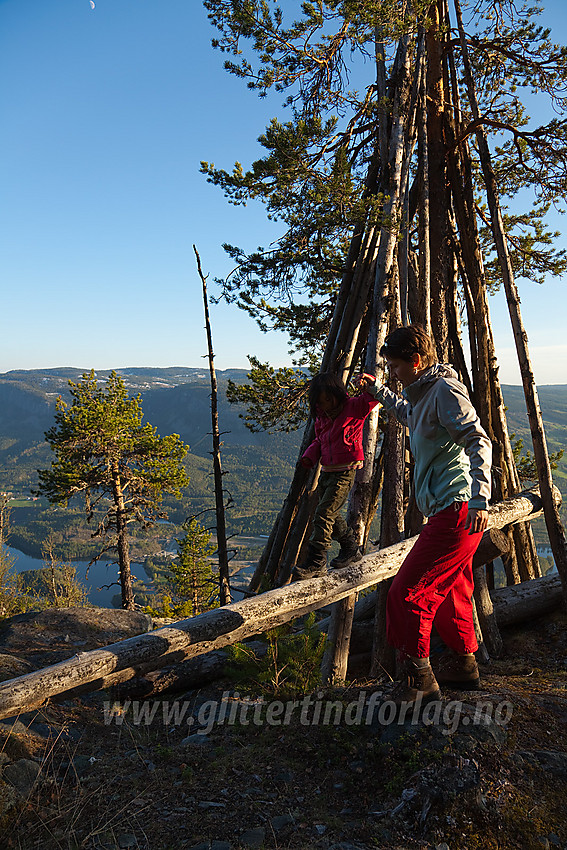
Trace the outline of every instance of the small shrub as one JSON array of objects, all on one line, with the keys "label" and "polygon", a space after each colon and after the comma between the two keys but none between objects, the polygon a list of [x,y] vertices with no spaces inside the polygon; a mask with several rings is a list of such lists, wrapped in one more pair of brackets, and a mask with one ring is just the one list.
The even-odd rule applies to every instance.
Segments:
[{"label": "small shrub", "polygon": [[315,690],[320,682],[320,668],[327,637],[315,628],[315,616],[311,613],[306,619],[303,633],[292,634],[293,622],[279,626],[265,633],[264,638],[267,643],[267,652],[260,656],[244,643],[236,644],[229,648],[229,654],[231,658],[231,676],[242,685],[247,683],[266,695],[288,697]]}]

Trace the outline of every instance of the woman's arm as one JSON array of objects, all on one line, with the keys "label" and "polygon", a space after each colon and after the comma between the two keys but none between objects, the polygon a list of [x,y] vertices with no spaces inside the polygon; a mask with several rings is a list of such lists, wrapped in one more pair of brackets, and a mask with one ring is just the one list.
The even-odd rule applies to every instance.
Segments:
[{"label": "woman's arm", "polygon": [[369,394],[385,407],[389,411],[393,413],[402,424],[407,425],[408,412],[410,407],[408,402],[404,399],[397,395],[384,385],[380,386],[376,386],[376,380],[374,376],[365,373],[356,377],[352,380],[360,390]]}]

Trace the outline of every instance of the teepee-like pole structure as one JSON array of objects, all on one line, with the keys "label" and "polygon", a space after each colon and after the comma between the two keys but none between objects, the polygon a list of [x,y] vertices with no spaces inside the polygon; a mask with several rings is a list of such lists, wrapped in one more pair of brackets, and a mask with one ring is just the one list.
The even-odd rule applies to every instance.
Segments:
[{"label": "teepee-like pole structure", "polygon": [[[434,336],[439,360],[451,363],[468,390],[492,444],[494,461],[493,498],[498,501],[520,492],[520,482],[506,420],[488,304],[488,289],[478,213],[479,194],[487,200],[494,243],[516,342],[546,523],[555,560],[567,596],[567,548],[552,488],[551,468],[501,209],[494,167],[478,100],[459,0],[454,0],[456,24],[451,20],[447,0],[436,0],[398,39],[388,67],[383,30],[375,28],[375,80],[369,91],[374,100],[373,151],[366,168],[365,197],[382,199],[381,218],[362,218],[354,228],[320,370],[334,370],[347,381],[359,367],[382,376],[379,352],[388,331],[402,322],[423,324]],[[364,547],[381,493],[382,505],[380,546],[389,546],[418,531],[422,520],[411,500],[411,460],[402,428],[381,420],[377,410],[368,419],[365,431],[365,461],[350,496],[348,520]],[[308,537],[318,471],[306,472],[298,463],[291,486],[252,581],[252,590],[258,590],[264,576],[270,584],[286,583]],[[336,682],[346,677],[350,631],[356,599],[355,595],[335,604],[329,631],[332,643],[324,659],[324,679]],[[508,585],[541,575],[529,522],[507,529],[508,551],[503,557]],[[485,571],[477,571],[476,601],[480,624],[492,624],[484,637],[490,651],[497,652],[502,642],[486,604],[492,571],[489,563]],[[373,671],[390,664],[384,637],[385,587],[377,595]],[[312,425],[308,424],[303,445],[312,439]]]}]

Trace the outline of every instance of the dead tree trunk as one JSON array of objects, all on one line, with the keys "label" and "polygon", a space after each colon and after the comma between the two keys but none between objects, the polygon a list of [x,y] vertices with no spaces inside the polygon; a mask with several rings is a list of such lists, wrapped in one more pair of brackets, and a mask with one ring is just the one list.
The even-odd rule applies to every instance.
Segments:
[{"label": "dead tree trunk", "polygon": [[459,0],[454,0],[461,45],[465,78],[473,120],[477,124],[476,134],[482,170],[486,188],[492,227],[512,324],[526,402],[547,530],[557,569],[561,578],[567,605],[567,540],[553,496],[553,483],[544,427],[527,342],[527,335],[522,321],[519,298],[516,286],[499,203],[497,187],[488,142],[481,122],[463,25]]},{"label": "dead tree trunk", "polygon": [[445,39],[443,28],[445,20],[443,0],[438,0],[430,6],[431,26],[427,34],[427,104],[428,110],[427,133],[429,182],[429,237],[431,272],[431,299],[435,307],[431,314],[432,332],[436,344],[439,361],[446,362],[449,358],[448,327],[445,307],[449,285],[449,231],[446,162],[446,147],[444,137],[444,115],[446,107],[446,90],[444,76],[444,63]]},{"label": "dead tree trunk", "polygon": [[211,417],[212,421],[213,461],[215,496],[217,547],[219,563],[219,584],[220,604],[225,605],[231,602],[225,515],[223,478],[221,460],[219,419],[218,418],[218,396],[211,328],[209,314],[206,280],[202,270],[200,258],[196,246],[192,245],[196,256],[198,271],[202,284],[202,288],[207,339],[211,390]]}]

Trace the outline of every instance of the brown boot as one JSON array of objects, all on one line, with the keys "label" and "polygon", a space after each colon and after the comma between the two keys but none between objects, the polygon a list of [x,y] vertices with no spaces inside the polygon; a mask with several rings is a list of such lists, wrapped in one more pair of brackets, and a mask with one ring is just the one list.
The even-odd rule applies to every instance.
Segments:
[{"label": "brown boot", "polygon": [[424,704],[441,699],[441,693],[436,679],[430,664],[420,666],[410,658],[406,658],[403,664],[401,679],[390,695],[390,699],[399,706],[403,704],[407,705],[418,702]]},{"label": "brown boot", "polygon": [[480,679],[478,665],[474,655],[460,655],[451,649],[447,649],[442,653],[436,666],[436,676],[439,682],[448,686],[464,690],[478,690],[480,687]]}]

